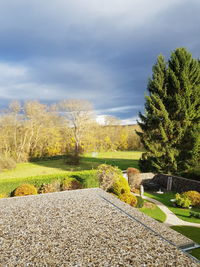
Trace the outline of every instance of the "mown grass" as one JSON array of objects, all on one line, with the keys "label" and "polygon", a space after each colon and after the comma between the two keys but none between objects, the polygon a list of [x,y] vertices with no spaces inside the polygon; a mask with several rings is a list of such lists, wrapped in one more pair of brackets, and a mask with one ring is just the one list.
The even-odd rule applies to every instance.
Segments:
[{"label": "mown grass", "polygon": [[129,167],[138,167],[138,161],[141,155],[141,152],[132,152],[130,151],[126,152],[122,152],[109,152],[99,153],[97,157],[92,157],[91,153],[86,154],[82,157],[80,165],[71,165],[67,164],[65,159],[59,159],[45,160],[34,162],[30,162],[17,164],[17,167],[13,170],[5,171],[0,174],[0,180],[3,178],[17,178],[34,176],[41,175],[64,173],[70,171],[77,171],[95,169],[101,164],[104,163],[116,166],[123,170]]},{"label": "mown grass", "polygon": [[[156,220],[160,222],[164,222],[166,219],[166,214],[156,205],[152,203],[152,207],[151,208],[143,206],[143,207],[139,209],[142,212]],[[146,203],[149,201],[145,201]]]},{"label": "mown grass", "polygon": [[[175,198],[175,193],[171,192],[169,192],[162,194],[153,193],[145,192],[145,195],[151,198],[155,199],[159,201],[168,207],[176,216],[185,221],[196,223],[200,223],[200,219],[191,217],[190,216],[189,211],[190,213],[190,209],[186,209],[175,207],[173,206],[171,201],[169,200]],[[200,209],[196,208],[192,208],[191,210],[195,211],[200,212]]]},{"label": "mown grass", "polygon": [[121,170],[125,170],[129,167],[139,168],[138,166],[138,162],[141,156],[142,152],[124,151],[117,151],[115,152],[104,152],[98,153],[97,157],[92,157],[92,153],[89,153],[85,154],[83,158],[82,157],[83,162],[91,162],[91,164],[95,169],[95,164],[97,166],[104,163],[107,164],[114,166],[118,166]]},{"label": "mown grass", "polygon": [[39,186],[43,183],[49,183],[57,179],[63,179],[66,177],[79,176],[83,179],[84,187],[97,187],[98,184],[94,175],[96,169],[100,164],[104,163],[116,166],[123,170],[129,167],[138,167],[138,161],[141,155],[141,152],[132,152],[134,151],[122,152],[110,152],[98,153],[98,157],[92,157],[92,153],[85,154],[82,158],[80,165],[71,165],[67,164],[65,159],[60,159],[44,160],[32,162],[24,163],[17,164],[17,167],[13,170],[5,171],[0,174],[0,193],[4,193],[9,194],[18,186],[23,183],[30,183]]},{"label": "mown grass", "polygon": [[[199,244],[200,244],[200,228],[188,226],[171,226],[172,229],[180,233],[189,238],[195,242]],[[190,252],[190,254],[194,256],[195,257],[200,260],[200,247],[199,249],[195,249]]]}]

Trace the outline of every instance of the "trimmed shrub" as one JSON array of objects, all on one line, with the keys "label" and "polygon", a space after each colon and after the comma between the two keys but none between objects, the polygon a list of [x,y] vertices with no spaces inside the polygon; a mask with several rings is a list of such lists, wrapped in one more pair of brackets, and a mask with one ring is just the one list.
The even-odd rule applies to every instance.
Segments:
[{"label": "trimmed shrub", "polygon": [[137,197],[137,204],[136,208],[142,208],[144,205],[144,199],[142,197],[138,196]]},{"label": "trimmed shrub", "polygon": [[176,200],[176,205],[180,207],[187,208],[189,208],[191,204],[191,201],[186,195],[177,193],[175,198]]},{"label": "trimmed shrub", "polygon": [[188,192],[184,192],[183,194],[188,197],[191,201],[191,205],[194,206],[199,206],[200,208],[200,193],[196,191],[186,191]]},{"label": "trimmed shrub", "polygon": [[16,188],[13,194],[13,196],[22,196],[31,195],[35,195],[37,194],[37,190],[34,185],[30,184],[24,184]]},{"label": "trimmed shrub", "polygon": [[136,194],[140,194],[140,190],[135,188],[130,191]]},{"label": "trimmed shrub", "polygon": [[0,193],[0,199],[3,198],[4,198],[8,197],[6,193]]},{"label": "trimmed shrub", "polygon": [[190,216],[193,217],[200,219],[200,212],[190,211]]},{"label": "trimmed shrub", "polygon": [[102,164],[98,166],[97,172],[97,176],[99,181],[100,187],[101,188],[106,191],[107,191],[112,187],[114,182],[119,179],[120,176],[122,175],[120,170],[116,167],[110,166],[111,165]]},{"label": "trimmed shrub", "polygon": [[120,200],[134,207],[136,207],[137,203],[137,199],[133,194],[129,193],[124,193],[120,195],[119,198]]},{"label": "trimmed shrub", "polygon": [[9,157],[1,156],[0,159],[0,172],[1,170],[5,170],[8,169],[6,170],[14,169],[16,167],[16,163],[13,159]]},{"label": "trimmed shrub", "polygon": [[42,184],[38,191],[38,193],[42,194],[43,193],[49,193],[56,192],[60,191],[60,188],[61,186],[59,181],[54,181],[54,182],[47,184],[43,183],[45,184]]},{"label": "trimmed shrub", "polygon": [[116,194],[117,196],[121,196],[119,195],[126,193],[130,193],[130,187],[126,179],[121,175],[113,184],[108,190],[108,192],[110,192]]},{"label": "trimmed shrub", "polygon": [[29,177],[21,177],[9,179],[0,179],[0,193],[6,193],[7,195],[14,194],[10,192],[12,192],[19,186],[22,184],[28,183],[36,185],[35,186],[35,187],[40,188],[43,183],[47,184],[51,183],[56,180],[59,180],[61,184],[62,182],[65,178],[71,177],[75,178],[79,181],[80,181],[84,188],[90,188],[99,187],[99,183],[96,175],[97,171],[95,170],[84,170],[82,171],[78,171],[62,173],[44,175],[40,175]]},{"label": "trimmed shrub", "polygon": [[81,189],[82,187],[82,185],[77,179],[73,178],[67,178],[63,180],[61,187],[62,191],[69,190]]},{"label": "trimmed shrub", "polygon": [[142,180],[141,177],[140,171],[138,169],[134,168],[128,168],[127,170],[128,180],[129,186],[130,184],[131,191],[135,189],[135,188],[139,188],[140,185]]}]

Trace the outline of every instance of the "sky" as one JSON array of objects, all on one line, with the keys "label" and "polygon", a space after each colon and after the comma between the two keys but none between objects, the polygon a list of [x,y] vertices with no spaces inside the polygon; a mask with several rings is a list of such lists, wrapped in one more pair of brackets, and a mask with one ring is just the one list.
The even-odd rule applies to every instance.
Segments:
[{"label": "sky", "polygon": [[144,96],[147,92],[147,83],[151,74],[152,66],[156,61],[157,56],[161,53],[168,59],[173,50],[179,47],[186,47],[196,58],[200,58],[200,0],[70,0],[49,0],[45,1],[37,0],[0,0],[0,108],[6,107],[8,103],[14,100],[24,101],[29,100],[38,100],[43,103],[50,104],[65,99],[73,98],[84,99],[91,101],[100,119],[105,115],[118,116],[124,124],[136,123],[139,111],[144,112]]}]

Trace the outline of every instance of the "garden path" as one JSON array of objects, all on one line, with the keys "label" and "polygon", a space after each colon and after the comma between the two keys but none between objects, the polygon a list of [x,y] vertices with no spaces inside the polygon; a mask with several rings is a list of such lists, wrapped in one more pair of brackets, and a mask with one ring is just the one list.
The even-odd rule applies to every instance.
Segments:
[{"label": "garden path", "polygon": [[179,225],[190,226],[199,227],[200,229],[200,224],[196,223],[187,222],[180,219],[170,210],[162,203],[154,199],[150,198],[146,196],[143,196],[143,198],[154,203],[165,213],[167,217],[164,223],[165,224],[169,226]]},{"label": "garden path", "polygon": [[[200,224],[196,223],[192,223],[190,222],[184,221],[180,219],[170,210],[162,203],[154,199],[150,198],[146,196],[143,196],[143,198],[156,204],[166,215],[166,219],[164,223],[165,224],[168,226],[172,226],[179,225],[188,226],[199,227],[200,229]],[[123,173],[124,178],[128,179],[127,173]],[[138,196],[140,195],[136,194],[134,195],[138,195]]]}]

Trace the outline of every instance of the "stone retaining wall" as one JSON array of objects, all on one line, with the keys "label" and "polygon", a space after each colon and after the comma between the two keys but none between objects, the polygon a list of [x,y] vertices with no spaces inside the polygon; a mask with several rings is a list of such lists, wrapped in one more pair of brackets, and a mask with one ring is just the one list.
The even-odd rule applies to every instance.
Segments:
[{"label": "stone retaining wall", "polygon": [[[182,192],[183,192],[191,190],[198,191],[200,192],[200,181],[188,179],[186,178],[175,176],[164,174],[145,173],[141,173],[142,183],[147,185],[149,182],[152,183],[158,184],[160,186],[159,188],[167,189],[168,177],[172,177],[172,183],[171,190],[169,191]],[[123,171],[123,175],[127,180],[128,178],[126,172],[127,171]]]},{"label": "stone retaining wall", "polygon": [[152,180],[152,182],[158,183],[161,187],[167,189],[167,187],[168,177],[172,177],[172,184],[171,191],[179,192],[183,192],[191,190],[199,191],[200,193],[200,181],[193,180],[184,178],[182,177],[174,176],[163,174],[156,174]]},{"label": "stone retaining wall", "polygon": [[148,173],[141,173],[141,179],[144,180],[148,180],[154,178],[155,174],[150,172]]}]

